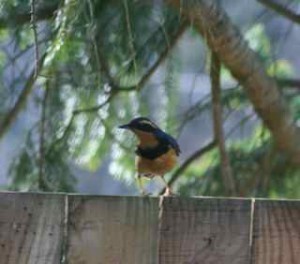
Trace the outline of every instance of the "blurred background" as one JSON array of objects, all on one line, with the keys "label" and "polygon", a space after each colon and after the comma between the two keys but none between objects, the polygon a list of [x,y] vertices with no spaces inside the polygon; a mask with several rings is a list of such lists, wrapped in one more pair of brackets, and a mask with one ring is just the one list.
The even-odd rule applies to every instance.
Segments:
[{"label": "blurred background", "polygon": [[[148,116],[167,132],[177,138],[182,150],[178,167],[164,178],[171,181],[176,192],[182,195],[198,195],[223,196],[227,194],[222,174],[223,167],[213,127],[210,64],[210,51],[202,37],[185,19],[181,14],[160,0],[150,1],[122,0],[118,1],[74,0],[33,1],[25,0],[3,0],[0,5],[0,180],[2,190],[73,192],[112,195],[134,195],[138,193],[134,178],[134,153],[136,141],[132,134],[118,130],[118,126],[137,116]],[[300,198],[300,168],[290,163],[274,145],[271,135],[255,112],[243,89],[226,68],[222,66],[220,78],[222,91],[220,95],[224,137],[230,173],[236,187],[235,196],[243,196]],[[244,0],[224,0],[219,3],[247,41],[249,47],[257,53],[268,74],[275,78],[296,125],[300,126],[300,19],[293,20],[275,9],[258,1]],[[278,1],[283,9],[300,15],[300,0],[286,1]],[[154,193],[158,193],[162,187],[159,179],[146,183]]]}]

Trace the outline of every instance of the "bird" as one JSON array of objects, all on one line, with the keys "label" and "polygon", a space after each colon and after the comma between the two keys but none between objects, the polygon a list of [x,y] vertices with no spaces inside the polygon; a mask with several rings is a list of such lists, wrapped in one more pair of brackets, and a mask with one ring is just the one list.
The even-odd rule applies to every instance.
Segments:
[{"label": "bird", "polygon": [[161,129],[152,121],[148,118],[144,117],[138,117],[131,120],[129,123],[119,126],[120,129],[126,129],[132,131],[138,139],[138,143],[135,152],[136,155],[135,164],[137,175],[136,175],[140,191],[143,196],[147,194],[142,185],[141,177],[146,177],[151,179],[156,176],[159,176],[163,181],[166,187],[164,195],[168,196],[173,194],[170,186],[164,178],[164,175],[175,167],[177,163],[177,158],[181,152],[179,145],[175,139],[170,135],[166,133]]}]

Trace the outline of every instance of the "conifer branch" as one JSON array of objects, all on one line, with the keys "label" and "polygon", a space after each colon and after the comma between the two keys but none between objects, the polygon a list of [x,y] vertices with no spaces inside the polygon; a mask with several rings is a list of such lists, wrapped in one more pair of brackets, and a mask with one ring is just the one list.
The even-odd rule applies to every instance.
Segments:
[{"label": "conifer branch", "polygon": [[[4,117],[2,119],[0,123],[0,139],[2,139],[4,135],[10,127],[15,120],[18,115],[23,108],[26,103],[28,98],[32,91],[34,87],[35,82],[37,78],[37,76],[35,73],[35,69],[33,69],[26,82],[24,87],[15,104],[12,108],[12,109],[8,110]],[[41,70],[46,56],[46,52],[40,59],[38,63],[38,67],[39,71]]]},{"label": "conifer branch", "polygon": [[300,14],[298,14],[294,12],[288,8],[272,0],[258,0],[260,3],[271,9],[280,15],[286,18],[295,23],[300,24]]}]

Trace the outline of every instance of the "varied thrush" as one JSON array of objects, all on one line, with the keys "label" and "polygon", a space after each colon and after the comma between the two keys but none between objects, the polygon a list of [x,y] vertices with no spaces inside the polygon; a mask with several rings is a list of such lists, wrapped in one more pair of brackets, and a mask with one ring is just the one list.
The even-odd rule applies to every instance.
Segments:
[{"label": "varied thrush", "polygon": [[149,119],[144,117],[139,117],[132,120],[127,124],[119,126],[119,128],[131,130],[138,138],[139,142],[135,151],[136,155],[136,162],[135,162],[137,173],[137,178],[140,190],[142,194],[146,194],[141,181],[141,177],[153,178],[155,176],[161,177],[166,187],[165,195],[171,195],[172,193],[169,185],[163,177],[168,172],[177,164],[177,157],[181,153],[180,148],[176,140],[162,130],[153,122]]}]

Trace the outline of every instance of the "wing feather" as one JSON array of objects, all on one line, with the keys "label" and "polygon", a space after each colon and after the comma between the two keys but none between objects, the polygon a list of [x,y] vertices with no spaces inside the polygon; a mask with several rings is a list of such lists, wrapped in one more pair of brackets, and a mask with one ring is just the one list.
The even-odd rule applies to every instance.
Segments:
[{"label": "wing feather", "polygon": [[179,155],[181,151],[178,143],[177,143],[176,139],[166,133],[161,130],[158,130],[154,133],[156,137],[161,143],[171,146],[174,149],[177,155]]}]

